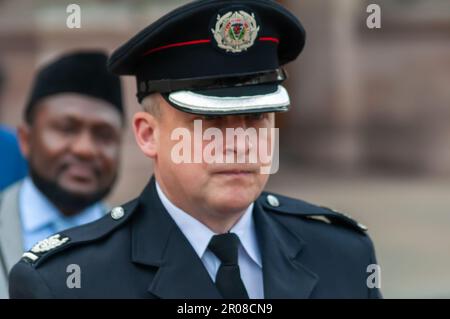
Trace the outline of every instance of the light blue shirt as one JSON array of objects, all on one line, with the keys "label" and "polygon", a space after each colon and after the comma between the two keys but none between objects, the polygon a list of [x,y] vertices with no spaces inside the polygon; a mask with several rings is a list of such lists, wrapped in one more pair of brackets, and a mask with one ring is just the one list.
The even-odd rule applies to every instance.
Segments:
[{"label": "light blue shirt", "polygon": [[20,214],[22,226],[22,231],[24,250],[29,250],[35,243],[63,230],[91,222],[103,216],[107,208],[101,203],[97,203],[89,207],[76,215],[68,217],[63,215],[38,189],[28,176],[24,181],[20,190],[19,199]]},{"label": "light blue shirt", "polygon": [[[251,299],[264,299],[263,281],[262,264],[260,251],[257,239],[253,216],[253,202],[247,209],[245,213],[230,231],[238,236],[240,240],[240,244],[238,252],[238,262],[242,280]],[[221,263],[219,259],[207,248],[212,237],[216,234],[205,225],[190,215],[174,205],[166,196],[156,182],[157,192],[162,203],[165,208],[187,239],[203,263],[212,280],[215,281],[216,275]]]}]

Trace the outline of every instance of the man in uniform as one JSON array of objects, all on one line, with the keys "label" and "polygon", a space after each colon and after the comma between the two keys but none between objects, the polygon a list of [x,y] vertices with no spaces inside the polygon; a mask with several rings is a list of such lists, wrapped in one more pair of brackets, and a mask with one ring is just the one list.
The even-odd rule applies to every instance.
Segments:
[{"label": "man in uniform", "polygon": [[[262,192],[269,175],[261,173],[262,161],[179,161],[176,157],[179,144],[173,138],[182,132],[195,134],[197,120],[202,124],[201,133],[206,134],[210,128],[224,133],[229,129],[270,129],[274,127],[275,113],[289,110],[289,95],[281,84],[286,78],[281,66],[297,58],[304,46],[305,32],[297,18],[276,2],[268,0],[201,0],[182,6],[149,26],[116,51],[107,63],[111,71],[120,75],[133,75],[137,78],[138,98],[144,109],[133,116],[133,128],[136,140],[142,152],[154,161],[154,175],[139,197],[124,205],[113,209],[110,214],[96,222],[61,233],[33,247],[14,268],[10,277],[10,293],[13,298],[238,298],[380,298],[379,290],[367,286],[367,266],[376,263],[373,246],[362,225],[335,211],[284,196]],[[240,159],[245,158],[255,146],[246,138],[244,143],[219,143],[213,155],[228,155]],[[196,145],[191,144],[181,153],[202,153],[210,147],[203,141]],[[74,276],[66,270],[75,264],[79,272],[75,282],[70,283]],[[260,134],[257,139],[272,143],[272,137]]]}]

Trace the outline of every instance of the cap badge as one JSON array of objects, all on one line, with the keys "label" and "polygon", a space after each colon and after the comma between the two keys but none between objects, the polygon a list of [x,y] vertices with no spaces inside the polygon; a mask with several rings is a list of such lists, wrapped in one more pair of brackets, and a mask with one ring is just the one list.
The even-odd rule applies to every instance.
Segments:
[{"label": "cap badge", "polygon": [[245,51],[249,48],[252,47],[257,37],[260,28],[257,24],[254,13],[250,14],[241,10],[239,11],[229,12],[222,16],[218,15],[215,27],[212,32],[219,48],[226,50],[227,52],[238,53]]}]

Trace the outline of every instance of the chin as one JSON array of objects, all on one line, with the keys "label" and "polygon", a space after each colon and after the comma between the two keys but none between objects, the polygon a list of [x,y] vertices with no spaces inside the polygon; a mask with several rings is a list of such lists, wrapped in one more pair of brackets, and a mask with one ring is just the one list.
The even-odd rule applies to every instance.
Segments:
[{"label": "chin", "polygon": [[217,208],[217,210],[225,213],[230,212],[234,212],[238,213],[248,208],[249,205],[255,200],[255,196],[249,195],[251,194],[247,194],[240,192],[242,193],[234,193],[222,194],[217,198],[213,198],[213,206]]},{"label": "chin", "polygon": [[76,197],[88,197],[92,194],[96,192],[96,189],[91,187],[87,188],[88,187],[69,187],[65,186],[67,187],[61,187],[66,193],[71,194]]}]

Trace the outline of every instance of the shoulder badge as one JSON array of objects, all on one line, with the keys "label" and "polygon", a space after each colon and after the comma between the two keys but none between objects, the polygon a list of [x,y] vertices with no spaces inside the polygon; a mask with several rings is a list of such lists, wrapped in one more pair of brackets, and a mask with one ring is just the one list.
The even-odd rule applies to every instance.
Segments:
[{"label": "shoulder badge", "polygon": [[62,237],[59,233],[54,235],[49,237],[45,239],[40,241],[32,247],[30,251],[24,253],[22,257],[34,262],[40,258],[44,254],[56,248],[61,246],[66,243],[71,239],[68,237]]},{"label": "shoulder badge", "polygon": [[[331,223],[344,224],[349,224],[355,227],[361,231],[364,232],[368,231],[368,227],[363,224],[358,222],[354,218],[349,215],[345,213],[340,212],[330,208],[322,206],[321,208],[322,208],[329,211],[333,213],[334,214],[324,214],[322,217],[327,220]],[[314,217],[313,215],[308,217],[312,218],[318,217],[320,216],[315,216]]]},{"label": "shoulder badge", "polygon": [[122,206],[118,206],[113,208],[110,213],[93,222],[65,230],[63,233],[53,235],[37,243],[28,251],[22,255],[22,260],[31,264],[35,267],[39,267],[47,258],[57,254],[62,254],[65,250],[86,242],[90,242],[106,237],[104,236],[124,224],[132,215],[139,203],[138,199],[135,199]]},{"label": "shoulder badge", "polygon": [[345,213],[337,211],[333,209],[326,207],[322,207],[329,210],[338,215],[340,215],[346,218],[354,223],[359,229],[363,231],[367,231],[368,229],[369,228],[365,225],[356,221],[353,217]]},{"label": "shoulder badge", "polygon": [[280,213],[300,216],[305,218],[317,220],[331,224],[343,225],[354,229],[364,233],[369,229],[366,226],[358,222],[348,215],[326,207],[317,206],[297,199],[294,199],[279,195],[264,193],[261,197],[263,206],[273,211]]}]

